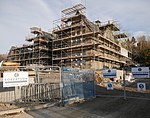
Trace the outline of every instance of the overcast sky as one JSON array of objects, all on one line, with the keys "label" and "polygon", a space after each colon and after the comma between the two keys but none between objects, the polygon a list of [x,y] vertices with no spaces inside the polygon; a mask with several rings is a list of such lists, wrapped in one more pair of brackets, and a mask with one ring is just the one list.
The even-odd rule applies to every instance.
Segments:
[{"label": "overcast sky", "polygon": [[61,10],[62,10],[78,3],[83,3],[86,7],[86,9],[87,17],[92,21],[99,19],[100,21],[104,22],[108,20],[116,20],[119,24],[122,30],[129,34],[130,36],[134,36],[143,35],[141,34],[149,35],[150,33],[150,22],[149,24],[150,18],[150,0],[85,0],[71,0],[0,0],[0,54],[7,54],[12,45],[13,46],[17,46],[26,43],[25,38],[26,36],[30,35],[30,27],[36,26],[41,28],[46,31],[48,31],[52,30],[53,26],[53,21],[60,18],[61,14]]}]

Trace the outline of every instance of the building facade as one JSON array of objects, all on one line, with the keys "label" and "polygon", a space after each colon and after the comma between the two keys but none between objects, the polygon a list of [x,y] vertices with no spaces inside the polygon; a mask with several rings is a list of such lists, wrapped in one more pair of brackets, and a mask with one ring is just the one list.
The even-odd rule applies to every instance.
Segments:
[{"label": "building facade", "polygon": [[[106,23],[102,23],[98,20],[94,22],[94,23],[87,19],[84,13],[85,8],[83,5],[79,4],[70,8],[66,9],[62,11],[62,17],[59,23],[55,22],[55,26],[53,32],[55,34],[55,38],[53,41],[53,55],[52,62],[53,60],[53,65],[57,65],[63,67],[79,68],[84,69],[90,69],[99,70],[105,68],[118,68],[125,65],[130,61],[131,61],[131,57],[130,52],[125,49],[124,50],[125,52],[121,51],[123,49],[119,43],[119,39],[123,38],[127,38],[127,37],[125,33],[120,33],[120,29],[119,28],[115,22],[109,21]],[[124,53],[127,53],[126,56]]]},{"label": "building facade", "polygon": [[23,46],[18,47],[12,46],[7,57],[7,62],[13,62],[18,63],[22,66],[37,65],[51,65],[52,63],[52,38],[53,38],[52,34],[42,31],[40,28],[34,27],[32,29],[31,27],[31,32],[33,35],[26,38],[26,42],[27,40],[28,44],[23,44]]},{"label": "building facade", "polygon": [[23,66],[34,64],[43,65],[51,65],[56,66],[73,68],[88,69],[100,70],[106,68],[119,68],[125,65],[131,61],[131,52],[123,48],[119,42],[120,39],[128,38],[125,33],[121,33],[120,29],[117,24],[113,21],[109,21],[104,23],[102,23],[98,20],[94,22],[89,21],[85,14],[86,8],[82,4],[78,4],[74,6],[66,9],[61,12],[62,16],[60,20],[54,21],[53,33],[48,33],[43,31],[39,28],[35,27],[31,28],[31,33],[35,35],[33,37],[29,37],[25,40],[31,43],[30,45],[24,45],[20,47],[12,47],[8,55],[7,60],[8,61],[19,63]]}]

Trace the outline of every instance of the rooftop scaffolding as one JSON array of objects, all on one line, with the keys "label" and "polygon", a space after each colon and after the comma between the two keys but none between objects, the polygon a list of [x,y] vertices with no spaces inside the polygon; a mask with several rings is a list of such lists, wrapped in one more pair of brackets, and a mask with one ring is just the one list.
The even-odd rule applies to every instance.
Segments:
[{"label": "rooftop scaffolding", "polygon": [[65,9],[62,11],[62,15],[66,15],[65,16],[78,12],[77,11],[81,13],[82,14],[86,13],[85,12],[84,10],[86,9],[85,6],[82,5],[82,4],[78,4],[70,8]]}]

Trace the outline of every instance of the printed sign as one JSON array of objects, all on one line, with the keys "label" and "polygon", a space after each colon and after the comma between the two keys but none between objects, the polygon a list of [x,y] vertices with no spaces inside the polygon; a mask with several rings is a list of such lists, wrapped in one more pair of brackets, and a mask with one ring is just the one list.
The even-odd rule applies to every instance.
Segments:
[{"label": "printed sign", "polygon": [[145,83],[137,83],[137,89],[140,91],[145,91],[146,89],[146,87]]},{"label": "printed sign", "polygon": [[113,84],[111,83],[107,83],[107,90],[113,90]]},{"label": "printed sign", "polygon": [[104,79],[105,78],[116,78],[116,69],[112,69],[110,70],[109,68],[108,70],[104,70],[102,71]]},{"label": "printed sign", "polygon": [[149,67],[136,67],[132,68],[132,74],[134,78],[149,78]]},{"label": "printed sign", "polygon": [[25,86],[29,84],[28,80],[29,82],[28,72],[4,72],[3,75],[3,87],[10,87],[21,86]]}]

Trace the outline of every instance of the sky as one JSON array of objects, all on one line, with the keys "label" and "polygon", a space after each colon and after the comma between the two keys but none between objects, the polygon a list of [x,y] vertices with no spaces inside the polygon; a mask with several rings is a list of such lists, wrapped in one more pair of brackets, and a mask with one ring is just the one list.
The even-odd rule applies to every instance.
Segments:
[{"label": "sky", "polygon": [[59,19],[60,19],[62,10],[77,4],[81,3],[86,6],[86,14],[89,20],[94,21],[99,19],[102,23],[103,22],[110,20],[116,20],[119,25],[122,31],[127,33],[130,36],[134,36],[136,37],[142,35],[149,35],[150,33],[150,12],[149,14],[150,10],[149,4],[150,6],[150,0],[0,0],[0,54],[4,54],[8,53],[12,45],[13,46],[20,46],[29,42],[25,41],[26,37],[30,36],[31,35],[30,30],[31,27],[39,27],[43,29],[45,31],[52,31],[53,26],[53,21]]}]

